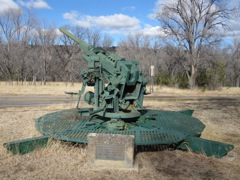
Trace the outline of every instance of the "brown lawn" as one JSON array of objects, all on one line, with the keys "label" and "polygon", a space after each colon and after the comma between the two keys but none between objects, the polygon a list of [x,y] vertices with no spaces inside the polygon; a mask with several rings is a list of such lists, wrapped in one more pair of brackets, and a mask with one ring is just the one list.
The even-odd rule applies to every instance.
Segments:
[{"label": "brown lawn", "polygon": [[[87,147],[83,146],[74,146],[70,144],[56,141],[50,147],[24,155],[13,155],[4,149],[2,144],[9,141],[32,137],[41,135],[36,130],[34,124],[34,120],[44,114],[64,109],[72,108],[76,105],[63,104],[40,107],[4,108],[0,109],[0,179],[239,179],[240,175],[240,103],[226,102],[228,103],[205,101],[201,102],[195,101],[176,101],[146,100],[143,106],[150,108],[168,110],[195,109],[193,116],[199,119],[207,126],[202,135],[203,138],[215,140],[234,144],[235,149],[222,159],[210,158],[189,152],[175,151],[166,150],[157,152],[141,152],[136,154],[136,162],[139,166],[139,172],[126,172],[119,170],[91,170],[84,167],[86,156]],[[78,91],[80,84],[64,89],[65,85],[52,85],[46,88],[41,86],[33,87],[26,86],[10,88],[8,86],[9,91],[3,90],[5,86],[1,81],[0,88],[0,94],[39,94],[39,92],[46,94],[60,94],[61,91]],[[181,95],[230,96],[239,96],[239,89],[224,89],[218,92],[204,92],[200,90],[191,91],[162,88],[156,89],[155,95],[160,95],[164,94],[173,95]]]}]

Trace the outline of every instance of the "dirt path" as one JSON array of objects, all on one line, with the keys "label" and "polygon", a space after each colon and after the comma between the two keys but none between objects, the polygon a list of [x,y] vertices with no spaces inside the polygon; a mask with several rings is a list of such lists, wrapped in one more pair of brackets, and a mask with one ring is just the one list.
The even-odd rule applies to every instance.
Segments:
[{"label": "dirt path", "polygon": [[[18,95],[16,96],[0,96],[0,108],[15,107],[19,107],[40,106],[46,106],[52,104],[72,103],[76,103],[77,99],[76,95],[74,97],[67,95],[62,96],[42,95],[27,95],[29,96],[23,95]],[[161,101],[162,102],[169,102],[173,101],[177,102],[182,101],[182,102],[189,101],[196,103],[210,103],[208,102],[215,103],[224,103],[233,104],[240,103],[240,97],[237,96],[233,97],[222,97],[196,96],[145,96],[145,100],[148,101],[153,101],[153,100],[157,102]]]},{"label": "dirt path", "polygon": [[27,96],[25,95],[18,95],[16,96],[0,96],[0,108],[15,107],[20,107],[39,106],[44,106],[52,104],[73,103],[74,103],[78,100],[74,97],[68,96],[58,96],[34,95]]}]

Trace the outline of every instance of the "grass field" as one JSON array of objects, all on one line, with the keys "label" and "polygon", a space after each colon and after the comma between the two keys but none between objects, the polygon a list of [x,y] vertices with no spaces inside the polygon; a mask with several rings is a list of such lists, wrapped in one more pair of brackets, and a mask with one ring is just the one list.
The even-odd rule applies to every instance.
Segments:
[{"label": "grass field", "polygon": [[[22,85],[17,85],[17,82],[13,82],[13,85],[9,85],[4,82],[0,82],[0,95],[8,94],[9,95],[36,95],[40,94],[43,95],[63,95],[65,91],[66,92],[77,92],[81,89],[82,85],[81,83],[74,83],[74,87],[73,85],[72,87],[70,83],[67,84],[62,82],[49,82],[45,85],[37,84],[36,86],[32,85],[29,85],[29,83],[25,83]],[[173,88],[162,86],[154,86],[154,93],[151,95],[172,96],[225,96],[240,96],[240,88],[233,87],[229,88],[228,87],[224,87],[219,90],[209,91],[201,89],[196,89],[192,90],[186,89],[181,89]],[[93,91],[93,87],[88,87],[87,86],[86,91],[90,90]],[[151,87],[147,87],[147,91],[149,91]]]},{"label": "grass field", "polygon": [[[157,101],[149,100],[144,102],[144,106],[148,108],[168,110],[195,109],[193,116],[200,119],[206,125],[206,129],[203,132],[202,137],[205,138],[234,144],[235,148],[225,157],[221,159],[211,158],[189,152],[176,151],[141,152],[136,154],[136,162],[139,166],[139,172],[126,172],[118,170],[91,170],[84,167],[86,156],[87,147],[83,146],[72,146],[71,144],[55,141],[52,146],[26,155],[13,155],[5,150],[2,145],[5,142],[41,135],[36,130],[34,124],[35,119],[47,113],[75,107],[75,104],[67,104],[38,107],[4,108],[0,109],[0,179],[98,179],[198,179],[239,179],[240,175],[240,104],[230,102],[226,103],[205,101],[204,102],[188,101]],[[61,95],[61,92],[68,91],[78,91],[80,84],[77,84],[73,87],[62,84],[50,84],[46,86],[31,86],[27,85],[19,86],[13,85],[12,88],[7,85],[1,83],[0,95],[19,94],[56,94]],[[239,90],[234,88],[226,89],[225,88],[218,92],[196,90],[192,91],[188,90],[181,90],[155,87],[155,95],[200,96],[239,96]]]}]

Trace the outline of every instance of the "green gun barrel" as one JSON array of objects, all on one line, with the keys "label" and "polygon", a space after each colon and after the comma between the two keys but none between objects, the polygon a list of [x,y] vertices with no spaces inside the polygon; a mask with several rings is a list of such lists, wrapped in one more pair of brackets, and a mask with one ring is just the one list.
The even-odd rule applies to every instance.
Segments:
[{"label": "green gun barrel", "polygon": [[[82,55],[83,59],[87,61],[89,63],[91,62],[92,58],[96,58],[100,60],[103,67],[112,74],[113,74],[114,69],[116,66],[117,61],[125,61],[125,59],[120,57],[114,53],[107,52],[106,50],[100,47],[95,47],[91,45],[86,44],[85,42],[81,40],[65,29],[63,28],[59,28],[60,31],[78,44],[82,50],[87,54],[85,54]],[[109,65],[111,64],[112,66]]]},{"label": "green gun barrel", "polygon": [[88,50],[89,52],[90,46],[83,41],[78,38],[71,33],[65,29],[63,28],[59,28],[60,31],[67,36],[77,43],[78,43],[78,44],[82,50],[87,52]]}]

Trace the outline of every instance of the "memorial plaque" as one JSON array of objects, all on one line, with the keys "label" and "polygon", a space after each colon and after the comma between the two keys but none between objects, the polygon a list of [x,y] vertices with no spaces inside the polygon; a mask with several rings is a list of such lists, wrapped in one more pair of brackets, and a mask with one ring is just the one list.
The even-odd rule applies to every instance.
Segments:
[{"label": "memorial plaque", "polygon": [[88,143],[87,160],[87,164],[95,168],[128,168],[133,168],[134,164],[134,136],[130,135],[111,134],[95,133],[90,133],[88,136]]},{"label": "memorial plaque", "polygon": [[96,144],[96,159],[109,160],[124,160],[125,156],[124,158],[124,152],[125,148],[124,145],[120,144],[121,145],[117,144]]}]

